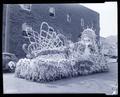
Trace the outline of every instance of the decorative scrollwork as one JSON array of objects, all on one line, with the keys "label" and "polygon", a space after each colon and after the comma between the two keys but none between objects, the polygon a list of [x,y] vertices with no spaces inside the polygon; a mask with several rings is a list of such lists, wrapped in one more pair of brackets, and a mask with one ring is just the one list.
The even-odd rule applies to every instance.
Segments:
[{"label": "decorative scrollwork", "polygon": [[[34,54],[32,55],[37,56],[37,51],[40,51],[38,52],[50,49],[52,49],[64,46],[65,42],[65,37],[63,37],[65,35],[58,34],[55,32],[53,27],[49,26],[47,22],[42,22],[41,26],[40,27],[40,31],[39,33],[33,30],[32,27],[26,26],[25,24],[26,30],[26,35],[27,33],[26,39],[27,37],[30,43],[26,49],[26,44],[23,44],[23,49],[26,54]],[[62,40],[61,38],[62,37]]]}]

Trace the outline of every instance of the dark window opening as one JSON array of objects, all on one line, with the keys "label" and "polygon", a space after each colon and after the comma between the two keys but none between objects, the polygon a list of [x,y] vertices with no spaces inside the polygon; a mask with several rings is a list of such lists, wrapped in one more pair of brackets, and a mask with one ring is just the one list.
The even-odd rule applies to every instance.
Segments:
[{"label": "dark window opening", "polygon": [[50,7],[49,10],[49,14],[51,17],[55,17],[55,8],[54,7]]}]

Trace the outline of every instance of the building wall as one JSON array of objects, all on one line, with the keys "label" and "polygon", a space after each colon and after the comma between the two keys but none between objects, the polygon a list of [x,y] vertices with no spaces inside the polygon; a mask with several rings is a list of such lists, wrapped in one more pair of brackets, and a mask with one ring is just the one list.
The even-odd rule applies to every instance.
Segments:
[{"label": "building wall", "polygon": [[[18,4],[10,4],[9,7],[9,16],[7,16],[9,24],[9,32],[8,30],[9,36],[9,42],[10,46],[9,51],[11,53],[15,53],[17,57],[24,57],[25,55],[25,54],[22,49],[22,44],[27,42],[29,41],[24,38],[23,39],[22,24],[26,22],[28,25],[32,26],[33,30],[40,32],[40,26],[43,21],[47,22],[47,23],[55,29],[55,31],[59,31],[58,30],[68,38],[72,40],[74,42],[78,41],[78,39],[80,35],[83,30],[81,26],[81,18],[85,19],[84,20],[85,27],[89,26],[90,27],[91,27],[93,22],[93,28],[96,29],[96,33],[98,42],[99,42],[99,29],[100,31],[99,24],[99,15],[98,13],[91,10],[87,8],[77,4],[32,4],[32,7],[30,12],[22,9]],[[49,15],[49,9],[50,7],[54,7],[55,9],[55,16],[54,18]],[[67,22],[67,14],[70,14],[71,20],[71,22]]]}]

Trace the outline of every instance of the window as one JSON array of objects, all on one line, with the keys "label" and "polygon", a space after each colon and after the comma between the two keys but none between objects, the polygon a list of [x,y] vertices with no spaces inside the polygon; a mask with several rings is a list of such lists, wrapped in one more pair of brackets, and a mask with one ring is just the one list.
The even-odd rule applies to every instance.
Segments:
[{"label": "window", "polygon": [[31,8],[32,4],[19,4],[22,9],[24,10],[31,11]]},{"label": "window", "polygon": [[70,14],[67,14],[67,22],[71,22],[71,19]]},{"label": "window", "polygon": [[55,8],[54,7],[50,7],[49,10],[49,14],[51,17],[55,17]]},{"label": "window", "polygon": [[31,30],[33,29],[28,25],[26,24],[28,23],[23,23],[22,26],[22,31],[26,31]]},{"label": "window", "polygon": [[27,25],[28,24],[24,23],[22,25],[22,31],[26,31],[27,27]]},{"label": "window", "polygon": [[84,20],[85,19],[81,18],[81,26],[84,26]]}]

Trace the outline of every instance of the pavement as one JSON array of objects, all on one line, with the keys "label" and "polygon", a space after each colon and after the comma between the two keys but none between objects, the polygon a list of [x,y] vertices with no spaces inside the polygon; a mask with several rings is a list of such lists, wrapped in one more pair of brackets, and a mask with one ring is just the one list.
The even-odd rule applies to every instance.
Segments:
[{"label": "pavement", "polygon": [[11,73],[3,74],[3,90],[5,94],[9,94],[24,93],[104,93],[108,95],[112,95],[113,92],[115,92],[117,84],[116,86],[116,84],[118,81],[118,63],[114,62],[112,62],[108,64],[110,70],[108,71],[110,72],[101,73],[91,74],[93,75],[81,76],[72,78],[62,79],[57,81],[45,83],[40,83],[29,81],[24,79],[18,78],[14,76],[14,73]]}]

